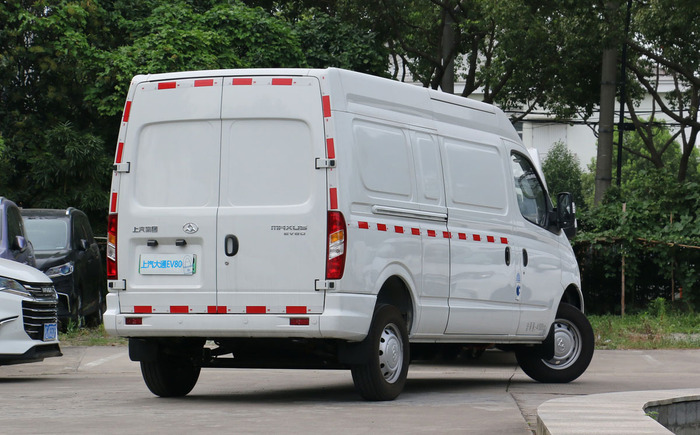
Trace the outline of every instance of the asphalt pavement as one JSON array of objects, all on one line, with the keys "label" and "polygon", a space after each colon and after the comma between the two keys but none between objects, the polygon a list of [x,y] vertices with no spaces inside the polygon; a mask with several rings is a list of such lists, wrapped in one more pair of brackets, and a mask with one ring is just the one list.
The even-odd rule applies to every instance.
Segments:
[{"label": "asphalt pavement", "polygon": [[364,402],[355,394],[349,371],[204,369],[196,388],[185,398],[163,399],[152,396],[142,381],[138,363],[130,362],[126,347],[63,347],[64,356],[37,363],[0,367],[0,433],[24,434],[139,433],[191,433],[205,430],[229,433],[278,433],[329,434],[406,433],[533,434],[537,426],[537,409],[546,402],[556,399],[581,397],[605,393],[700,388],[700,350],[597,351],[587,372],[580,379],[568,384],[543,384],[532,381],[519,369],[512,354],[489,350],[480,360],[458,363],[412,364],[405,390],[397,400],[389,402]]}]

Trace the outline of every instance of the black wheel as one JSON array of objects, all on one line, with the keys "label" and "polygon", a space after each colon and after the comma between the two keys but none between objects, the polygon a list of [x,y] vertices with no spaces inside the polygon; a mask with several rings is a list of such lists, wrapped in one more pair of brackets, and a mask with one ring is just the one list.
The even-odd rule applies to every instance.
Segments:
[{"label": "black wheel", "polygon": [[168,358],[161,355],[156,361],[150,362],[141,361],[140,364],[143,378],[147,386],[152,393],[161,397],[181,397],[187,395],[194,387],[198,379],[201,368],[192,364],[188,359],[181,357],[172,357]]},{"label": "black wheel", "polygon": [[594,350],[594,336],[592,328],[584,314],[572,305],[563,303],[559,306],[554,324],[554,356],[550,359],[543,359],[537,348],[521,348],[516,351],[516,358],[521,368],[529,377],[540,382],[551,383],[565,383],[573,381],[585,372],[592,358]]},{"label": "black wheel", "polygon": [[354,384],[356,389],[365,400],[393,400],[402,392],[407,377],[410,355],[406,323],[397,307],[382,304],[376,308],[368,335],[365,339],[365,343],[368,354],[366,363],[353,366],[351,370]]}]

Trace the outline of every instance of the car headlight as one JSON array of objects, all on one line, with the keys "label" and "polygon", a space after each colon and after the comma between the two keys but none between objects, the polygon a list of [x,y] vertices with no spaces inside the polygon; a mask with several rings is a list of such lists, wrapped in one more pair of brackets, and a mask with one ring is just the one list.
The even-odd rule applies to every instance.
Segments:
[{"label": "car headlight", "polygon": [[74,270],[74,262],[69,262],[64,264],[52,267],[48,269],[44,272],[48,277],[53,278],[61,276],[66,276],[72,274]]},{"label": "car headlight", "polygon": [[13,294],[24,297],[33,297],[31,292],[25,288],[22,284],[10,278],[0,277],[0,292],[4,292]]}]

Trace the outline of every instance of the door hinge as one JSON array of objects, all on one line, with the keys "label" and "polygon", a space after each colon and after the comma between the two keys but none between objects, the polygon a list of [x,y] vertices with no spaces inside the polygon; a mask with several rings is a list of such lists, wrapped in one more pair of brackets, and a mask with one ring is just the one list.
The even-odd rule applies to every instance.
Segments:
[{"label": "door hinge", "polygon": [[316,291],[327,290],[334,290],[336,286],[336,282],[334,281],[322,280],[317,279],[316,281],[315,279],[315,289]]},{"label": "door hinge", "polygon": [[130,171],[130,162],[127,162],[123,163],[118,163],[113,165],[113,170],[118,173],[129,173]]},{"label": "door hinge", "polygon": [[126,290],[126,280],[122,279],[123,280],[112,280],[108,281],[108,289],[111,290]]},{"label": "door hinge", "polygon": [[316,170],[317,169],[322,169],[335,168],[336,166],[336,160],[334,159],[316,158],[315,163]]}]

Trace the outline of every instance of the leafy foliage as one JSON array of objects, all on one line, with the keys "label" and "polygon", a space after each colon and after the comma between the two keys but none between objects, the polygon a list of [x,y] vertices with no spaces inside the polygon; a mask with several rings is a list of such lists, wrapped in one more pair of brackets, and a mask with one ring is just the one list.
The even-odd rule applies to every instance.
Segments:
[{"label": "leafy foliage", "polygon": [[579,212],[586,209],[586,205],[584,199],[582,183],[582,171],[577,157],[570,151],[563,142],[556,142],[547,154],[542,166],[543,171],[548,185],[548,189],[552,198],[552,202],[556,204],[556,194],[562,192],[568,192],[573,194]]}]

